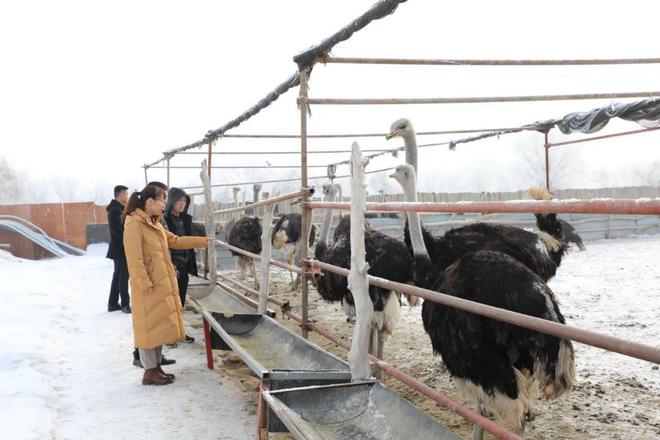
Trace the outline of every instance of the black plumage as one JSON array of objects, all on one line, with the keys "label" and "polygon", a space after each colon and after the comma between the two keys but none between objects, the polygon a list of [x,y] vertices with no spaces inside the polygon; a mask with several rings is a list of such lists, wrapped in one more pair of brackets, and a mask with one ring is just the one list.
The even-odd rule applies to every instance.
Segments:
[{"label": "black plumage", "polygon": [[[447,368],[466,397],[476,401],[482,414],[486,413],[485,406],[512,426],[520,435],[539,389],[548,400],[567,394],[575,380],[574,352],[570,341],[520,327],[426,300],[422,307],[422,320],[435,354],[440,354]],[[418,213],[409,213],[409,242],[413,245],[415,283],[421,287],[468,300],[560,323],[565,323],[553,293],[540,275],[531,270],[520,255],[515,257],[497,249],[505,250],[516,241],[504,247],[497,234],[508,229],[486,224],[475,224],[466,229],[476,234],[459,235],[460,240],[452,241],[452,230],[439,239],[423,233]],[[392,176],[402,185],[407,200],[415,201],[416,188],[414,168],[409,165],[400,165]],[[490,242],[495,249],[470,249],[473,240],[483,240],[485,245]],[[476,425],[472,438],[483,438],[483,432]],[[516,252],[526,248],[517,245]]]},{"label": "black plumage", "polygon": [[568,245],[571,242],[576,244],[580,250],[585,250],[586,248],[581,238],[572,225],[567,221],[558,218],[557,214],[551,213],[553,214],[535,214],[537,226],[540,230],[549,234],[558,240]]},{"label": "black plumage", "polygon": [[[435,237],[422,227],[422,233],[427,250],[432,261],[446,267],[466,253],[481,250],[488,250],[499,251],[512,257],[521,262],[545,281],[549,280],[555,275],[566,249],[565,245],[561,243],[547,243],[547,236],[545,240],[537,234],[523,229],[501,224],[485,223],[476,223],[457,228],[451,229],[441,236]],[[404,230],[404,240],[409,251],[412,254],[408,223],[406,219]]]},{"label": "black plumage", "polygon": [[[373,230],[365,221],[365,258],[370,267],[368,273],[374,276],[383,277],[396,282],[406,283],[412,281],[412,257],[407,251],[403,243],[380,232]],[[348,269],[350,268],[350,216],[344,216],[340,221],[335,229],[332,242],[328,244],[320,241],[315,250],[315,258],[320,261]],[[348,288],[346,278],[333,273],[328,272],[323,274],[314,274],[314,284],[321,297],[327,301],[334,302],[341,301],[345,309],[354,307],[354,300]],[[383,312],[393,292],[370,284],[369,293],[375,312]],[[386,332],[391,333],[392,328],[386,328]]]},{"label": "black plumage", "polygon": [[[279,248],[286,244],[296,244],[300,238],[302,226],[302,221],[301,214],[297,213],[291,213],[283,216],[277,221],[273,228],[271,239],[273,245],[277,248]],[[310,248],[315,244],[316,236],[316,226],[312,223],[308,241]]]},{"label": "black plumage", "polygon": [[[480,387],[485,395],[495,399],[498,393],[512,400],[525,399],[522,407],[528,410],[532,402],[527,400],[531,390],[519,388],[525,385],[533,386],[533,378],[539,381],[540,388],[546,398],[551,399],[559,397],[569,391],[575,379],[573,346],[570,341],[441,305],[432,301],[425,301],[422,307],[422,316],[424,327],[431,340],[434,352],[440,354],[451,375]],[[424,279],[423,287],[461,298],[560,323],[566,323],[553,293],[543,280],[520,262],[508,255],[493,251],[467,252],[448,267],[433,264],[421,257],[416,258],[416,271],[426,272],[418,275]],[[507,420],[517,426],[528,414],[517,414],[522,420]]]},{"label": "black plumage", "polygon": [[[262,250],[261,241],[262,228],[260,220],[256,217],[246,217],[239,218],[229,232],[227,242],[231,245],[255,254],[260,254]],[[236,258],[237,262],[242,278],[245,278],[245,270],[249,267],[255,279],[255,284],[259,285],[256,279],[256,272],[253,259],[247,256],[231,251],[232,255]]]}]

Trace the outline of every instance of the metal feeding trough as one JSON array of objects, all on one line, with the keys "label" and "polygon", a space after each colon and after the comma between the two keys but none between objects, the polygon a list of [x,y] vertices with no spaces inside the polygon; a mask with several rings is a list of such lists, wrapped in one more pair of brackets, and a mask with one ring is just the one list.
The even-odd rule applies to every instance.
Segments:
[{"label": "metal feeding trough", "polygon": [[[270,317],[257,314],[237,314],[233,315],[212,312],[208,323],[223,342],[236,353],[261,380],[260,391],[284,389],[304,386],[336,384],[349,382],[351,378],[348,364],[339,358],[325,351],[299,336]],[[288,429],[260,398],[258,408],[258,429],[270,432],[284,432]]]},{"label": "metal feeding trough", "polygon": [[348,364],[339,358],[321,349],[280,324],[270,317],[257,314],[241,314],[231,315],[214,312],[209,323],[220,336],[246,363],[253,372],[261,378],[272,382],[286,380],[339,380],[344,382],[350,380],[350,373]]},{"label": "metal feeding trough", "polygon": [[[257,306],[256,302],[248,298],[238,296],[219,285],[214,286],[210,293],[207,293],[210,285],[208,281],[202,278],[191,276],[190,278],[191,282],[188,288],[188,295],[194,308],[201,313],[206,312],[237,313],[243,313],[252,314],[256,312]],[[268,309],[268,313],[271,317],[275,315],[274,311]]]},{"label": "metal feeding trough", "polygon": [[345,384],[297,388],[274,391],[263,391],[262,395],[271,409],[297,439],[315,440],[320,439],[386,440],[410,439],[421,440],[458,440],[462,438],[418,409],[398,394],[375,381],[365,381]]}]

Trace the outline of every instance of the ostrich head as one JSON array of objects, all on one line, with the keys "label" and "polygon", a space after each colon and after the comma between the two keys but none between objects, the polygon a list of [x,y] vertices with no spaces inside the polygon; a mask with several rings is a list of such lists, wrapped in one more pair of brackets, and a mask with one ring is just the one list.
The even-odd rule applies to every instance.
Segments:
[{"label": "ostrich head", "polygon": [[336,185],[331,182],[327,182],[322,185],[322,191],[324,198],[326,201],[331,199],[333,200],[337,193],[337,185]]},{"label": "ostrich head", "polygon": [[233,198],[235,202],[238,202],[238,194],[240,191],[240,187],[233,187],[232,192],[233,190]]},{"label": "ostrich head", "polygon": [[414,130],[411,122],[407,119],[403,118],[395,121],[391,125],[389,135],[385,135],[387,140],[397,136],[406,137],[406,135],[414,134]]},{"label": "ostrich head", "polygon": [[[395,180],[401,185],[404,190],[409,189],[414,186],[415,180],[415,175],[414,168],[410,165],[406,164],[402,164],[397,166],[394,173],[389,176]],[[411,199],[406,201],[412,201]]]}]

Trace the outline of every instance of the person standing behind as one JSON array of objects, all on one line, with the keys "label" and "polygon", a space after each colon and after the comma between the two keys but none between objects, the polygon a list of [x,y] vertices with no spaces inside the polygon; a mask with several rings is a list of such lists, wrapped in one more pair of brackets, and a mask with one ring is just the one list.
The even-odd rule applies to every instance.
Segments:
[{"label": "person standing behind", "polygon": [[132,292],[133,311],[132,315],[135,344],[139,351],[140,359],[144,368],[142,385],[166,385],[174,382],[174,375],[165,373],[161,367],[162,346],[184,339],[183,313],[178,290],[175,271],[168,248],[180,249],[203,248],[213,239],[204,237],[179,237],[165,230],[161,223],[165,204],[166,191],[152,185],[147,185],[142,191],[133,193],[129,199],[125,211],[125,221],[124,242]]},{"label": "person standing behind", "polygon": [[[189,236],[193,235],[192,226],[192,216],[188,214],[188,209],[191,201],[190,196],[182,189],[174,187],[169,189],[165,213],[165,219],[168,230],[178,236]],[[198,276],[195,252],[191,249],[186,250],[178,249],[170,249],[171,257],[177,273],[177,279],[181,304],[185,307],[186,296],[189,279],[189,274]],[[185,335],[185,341],[189,343],[193,343],[195,338]]]},{"label": "person standing behind", "polygon": [[[129,292],[128,288],[129,274],[127,266],[123,242],[124,225],[123,224],[122,212],[128,200],[128,187],[121,185],[114,186],[114,199],[110,202],[106,208],[110,234],[110,240],[106,258],[112,259],[114,263],[114,270],[108,303],[108,312],[121,310],[125,313],[131,313]],[[119,298],[121,298],[121,306],[119,303]]]}]

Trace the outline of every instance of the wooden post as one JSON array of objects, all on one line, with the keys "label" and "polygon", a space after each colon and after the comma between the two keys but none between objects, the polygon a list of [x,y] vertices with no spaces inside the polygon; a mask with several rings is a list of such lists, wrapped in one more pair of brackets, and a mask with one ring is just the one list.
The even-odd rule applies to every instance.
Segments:
[{"label": "wooden post", "polygon": [[550,191],[549,170],[549,149],[548,136],[548,132],[546,131],[544,135],[544,141],[545,163],[545,178],[546,188],[549,192]]},{"label": "wooden post", "polygon": [[168,158],[166,162],[166,168],[167,172],[166,179],[167,185],[169,188],[170,184],[170,159]]},{"label": "wooden post", "polygon": [[358,143],[353,143],[351,159],[351,222],[350,227],[351,265],[348,277],[348,287],[351,291],[355,302],[356,318],[351,347],[348,356],[352,380],[363,380],[371,377],[371,370],[368,355],[371,316],[373,312],[373,305],[369,296],[369,283],[367,277],[369,266],[365,259],[364,225],[365,203],[364,165]]},{"label": "wooden post", "polygon": [[147,167],[148,169],[147,165],[144,165],[144,174],[145,184],[146,186],[148,182]]},{"label": "wooden post", "polygon": [[208,148],[208,154],[207,158],[208,166],[208,174],[209,178],[211,177],[212,161],[212,149],[213,141],[209,141]]},{"label": "wooden post", "polygon": [[267,303],[269,291],[269,281],[271,253],[271,245],[272,223],[273,211],[274,205],[272,204],[265,207],[265,211],[262,220],[262,233],[261,242],[262,246],[261,261],[261,271],[260,294],[259,300],[258,313],[264,315],[267,311]]},{"label": "wooden post", "polygon": [[[210,182],[210,167],[207,166],[206,160],[203,160],[201,166],[200,177],[204,187],[204,195],[206,207],[205,218],[206,237],[215,238],[215,224],[213,218],[213,206]],[[213,241],[208,244],[207,250],[206,267],[206,271],[208,275],[209,283],[208,291],[203,294],[203,297],[211,293],[217,282],[217,259],[215,241]]]},{"label": "wooden post", "polygon": [[[308,190],[307,149],[307,120],[308,106],[307,102],[308,96],[308,78],[306,70],[300,70],[300,85],[298,103],[300,111],[300,121],[301,131],[300,135],[301,147],[301,190]],[[308,195],[302,196],[301,227],[302,236],[300,240],[300,254],[303,259],[307,259],[308,245],[308,223],[310,223],[310,210],[305,204],[308,200]],[[308,269],[304,268],[301,277],[302,326],[302,337],[308,338]]]}]

